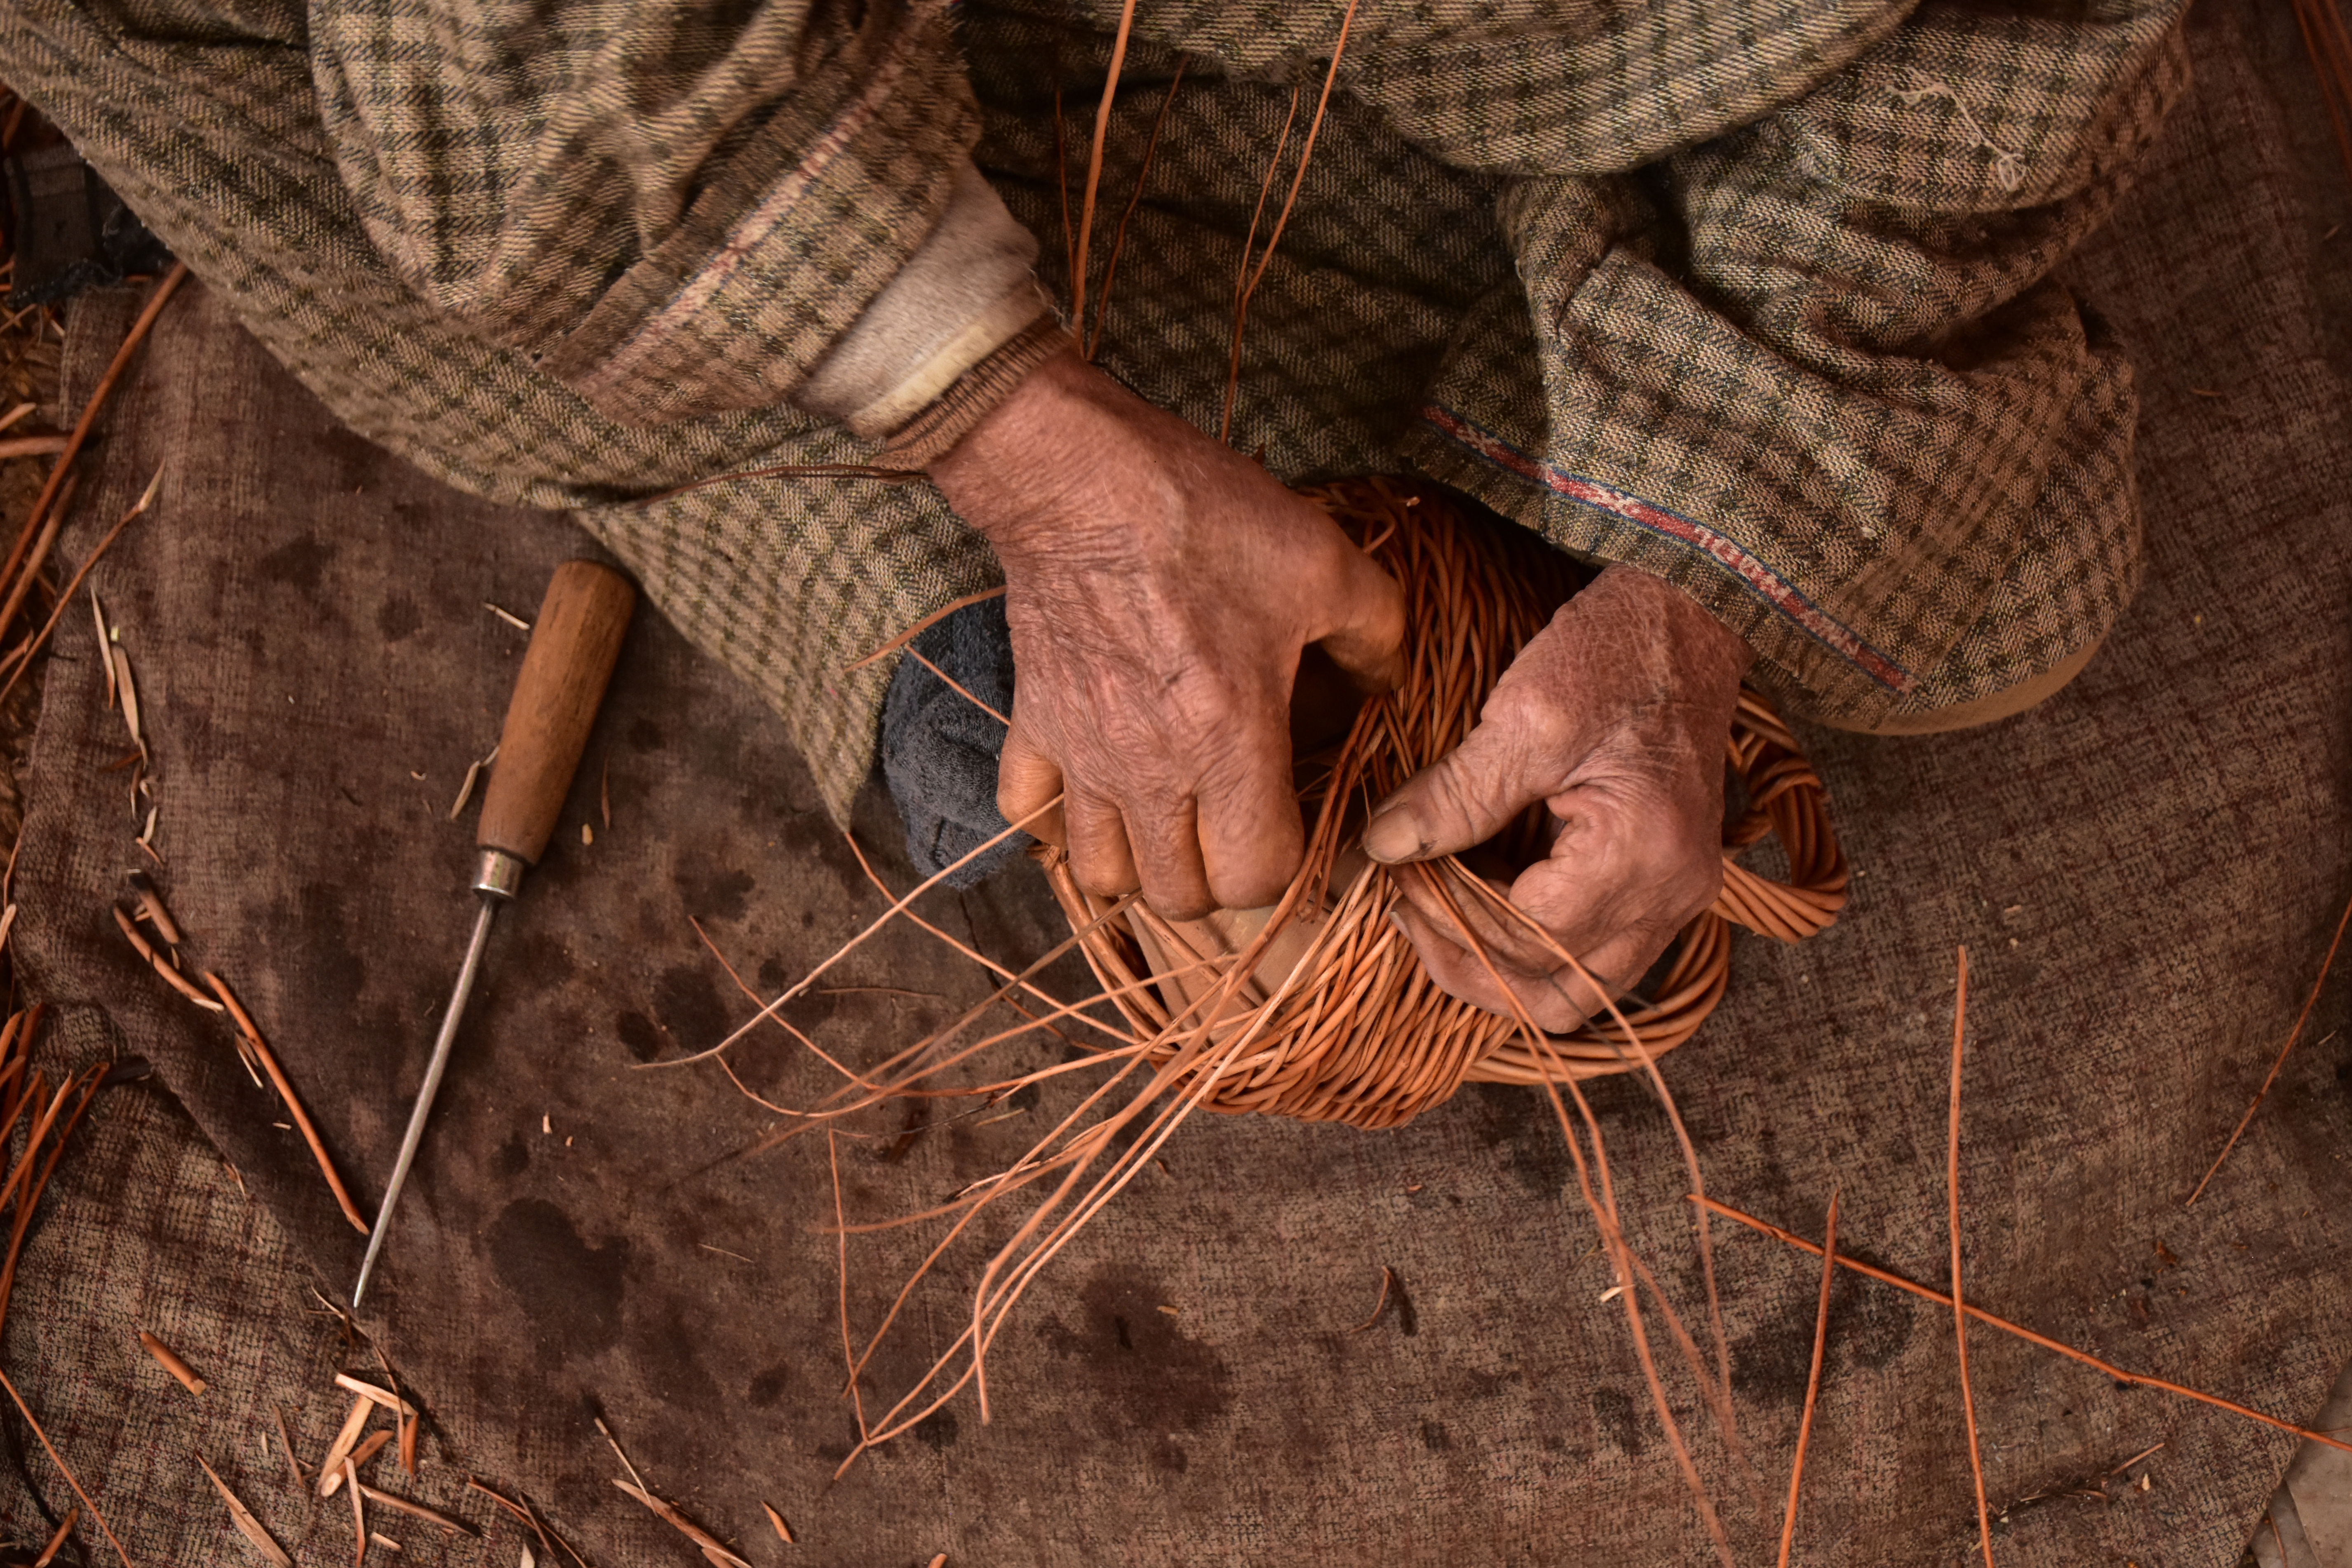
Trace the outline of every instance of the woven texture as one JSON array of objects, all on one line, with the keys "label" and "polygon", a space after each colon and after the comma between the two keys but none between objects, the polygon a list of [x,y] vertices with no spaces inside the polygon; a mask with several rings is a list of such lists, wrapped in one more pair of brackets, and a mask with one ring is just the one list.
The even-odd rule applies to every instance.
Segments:
[{"label": "woven texture", "polygon": [[[1293,481],[1420,466],[1574,550],[1667,575],[1748,638],[1790,710],[1863,722],[1982,696],[2045,668],[2108,631],[2135,584],[2134,398],[2124,358],[2052,269],[2106,214],[2183,82],[2178,0],[2100,5],[1911,5],[1892,0],[1659,0],[1610,6],[1448,3],[1364,14],[1283,243],[1252,303],[1234,439]],[[458,485],[507,503],[574,507],[693,640],[747,677],[782,714],[837,816],[866,773],[887,669],[837,673],[892,632],[989,578],[989,559],[930,491],[828,481],[731,481],[646,508],[610,503],[729,470],[871,458],[873,448],[793,414],[782,400],[929,231],[967,146],[1045,247],[1045,281],[1068,298],[1054,104],[1066,99],[1074,183],[1108,58],[1111,0],[959,7],[751,7],[724,26],[650,3],[600,7],[558,27],[516,0],[257,0],[233,12],[187,0],[126,7],[34,0],[0,15],[0,72],[41,105],[263,341],[352,427]],[[1233,283],[1261,185],[1292,106],[1338,45],[1340,7],[1140,6],[1107,156],[1106,207],[1127,192],[1180,53],[1191,62],[1112,290],[1101,363],[1153,399],[1215,429],[1226,381]]]},{"label": "woven texture", "polygon": [[[398,1223],[373,1321],[439,1435],[420,1489],[469,1471],[531,1491],[599,1568],[684,1561],[678,1538],[616,1492],[591,1410],[604,1414],[653,1485],[763,1563],[762,1500],[793,1521],[799,1562],[1093,1564],[1691,1563],[1703,1539],[1660,1441],[1549,1112],[1526,1090],[1478,1086],[1392,1135],[1222,1117],[1186,1130],[1039,1283],[992,1361],[992,1424],[963,1403],[832,1484],[846,1444],[824,1146],[741,1152],[778,1123],[710,1069],[633,1070],[710,1043],[748,1012],[688,917],[761,990],[779,990],[879,910],[782,724],[653,616],[637,626],[549,865],[495,935],[490,969]],[[1952,944],[1974,958],[1963,1184],[1971,1300],[2095,1352],[2297,1417],[2315,1410],[2352,1345],[2342,1311],[2352,1240],[2343,1192],[2347,994],[2340,979],[2245,1142],[2194,1211],[2178,1206],[2259,1081],[2347,892],[2347,420],[2342,181],[2287,17],[2210,7],[2193,24],[2200,79],[2108,234],[2082,261],[2120,336],[2147,347],[2137,480],[2148,512],[2147,584],[2095,663],[2047,706],[1981,732],[1895,741],[1808,732],[1860,878],[1842,923],[1799,949],[1743,942],[1727,1005],[1667,1066],[1717,1194],[1773,1220],[1813,1230],[1837,1183],[1849,1248],[1937,1283]],[[167,312],[121,403],[65,545],[78,554],[164,464],[159,500],[95,576],[137,669],[157,761],[163,884],[191,944],[252,1006],[363,1199],[379,1192],[464,934],[469,835],[445,818],[466,763],[488,749],[521,642],[481,601],[529,612],[551,564],[583,543],[560,519],[468,500],[345,433],[236,328],[225,295],[194,289]],[[217,1440],[271,1524],[305,1516],[270,1483],[239,1402],[292,1384],[318,1441],[321,1332],[257,1262],[167,1268],[197,1246],[275,1247],[187,1125],[157,1116],[103,1143],[139,1090],[109,1091],[37,1244],[95,1272],[45,1268],[18,1288],[7,1361],[143,1562],[232,1560],[184,1450]],[[139,853],[85,622],[68,616],[48,679],[15,893],[26,982],[143,1055],[326,1282],[349,1280],[359,1245],[221,1031],[136,967],[104,911]],[[2229,1563],[2287,1459],[2283,1439],[1978,1332],[1969,1341],[2003,1567]],[[1974,1527],[1948,1316],[1860,1280],[1838,1285],[1798,1552],[1820,1564],[1941,1563],[1964,1557]],[[1718,1235],[1745,1432],[1774,1493],[1792,1440],[1811,1331],[1815,1267],[1772,1243]],[[788,1016],[824,1043],[872,1061],[980,994],[976,971],[909,932],[879,939]],[[905,1213],[1005,1165],[1029,1119],[877,1124],[840,1149],[852,1217]],[[1597,1098],[1637,1245],[1686,1306],[1696,1288],[1672,1139],[1637,1083]],[[1007,878],[926,910],[993,955],[1040,952],[1062,933],[1042,890]],[[967,1278],[917,1299],[873,1387],[900,1388],[955,1332]],[[746,1085],[790,1105],[826,1087],[823,1067],[775,1033],[734,1053]],[[219,1385],[195,1413],[127,1348],[136,1300]],[[927,1236],[858,1240],[851,1306],[868,1331]],[[128,318],[102,300],[75,322],[83,384]],[[2150,1490],[2065,1495],[2160,1439]],[[901,889],[896,820],[868,795],[860,839]],[[1754,1562],[1769,1540],[1721,1482]],[[5,1489],[0,1521],[28,1540],[29,1505]],[[1402,1288],[1362,1334],[1385,1266]]]}]

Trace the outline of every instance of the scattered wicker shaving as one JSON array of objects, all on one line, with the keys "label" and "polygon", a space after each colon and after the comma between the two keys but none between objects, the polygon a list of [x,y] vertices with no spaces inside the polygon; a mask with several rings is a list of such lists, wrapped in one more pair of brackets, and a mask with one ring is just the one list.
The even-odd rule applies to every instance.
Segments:
[{"label": "scattered wicker shaving", "polygon": [[531,623],[489,601],[483,601],[483,607],[509,625],[527,634],[531,630]]},{"label": "scattered wicker shaving", "polygon": [[344,1460],[338,1479],[349,1481],[348,1494],[352,1513],[355,1536],[355,1568],[363,1568],[369,1539],[369,1532],[365,1513],[365,1498],[357,1479],[356,1455]]},{"label": "scattered wicker shaving", "polygon": [[204,1458],[199,1455],[196,1461],[222,1496],[235,1526],[263,1557],[278,1568],[294,1568],[293,1560],[278,1544],[253,1513]]},{"label": "scattered wicker shaving", "polygon": [[439,1512],[426,1506],[386,1491],[362,1481],[359,1486],[366,1498],[393,1510],[436,1525],[450,1533],[478,1537],[481,1531],[467,1522]]},{"label": "scattered wicker shaving", "polygon": [[373,1544],[397,1552],[404,1550],[400,1542],[380,1532],[371,1530],[368,1539]]},{"label": "scattered wicker shaving", "polygon": [[414,1406],[395,1394],[339,1371],[334,1379],[337,1386],[368,1400],[403,1418],[414,1417],[416,1413]]},{"label": "scattered wicker shaving", "polygon": [[641,1488],[644,1484],[642,1477],[622,1448],[600,1415],[593,1418],[596,1426],[623,1465],[632,1481]]},{"label": "scattered wicker shaving", "polygon": [[0,461],[27,457],[58,455],[63,453],[68,444],[68,438],[63,433],[18,437],[0,439]]},{"label": "scattered wicker shaving", "polygon": [[320,1465],[318,1497],[330,1498],[341,1483],[341,1466],[359,1441],[373,1411],[378,1407],[372,1399],[362,1397],[356,1399]]},{"label": "scattered wicker shaving", "polygon": [[139,909],[140,918],[154,928],[167,944],[176,948],[184,942],[184,935],[165,905],[152,878],[145,871],[134,871],[127,878]]},{"label": "scattered wicker shaving", "polygon": [[280,1444],[293,1484],[298,1491],[306,1489],[309,1484],[300,1462],[295,1452],[287,1419],[282,1405],[273,1405],[272,1408]]},{"label": "scattered wicker shaving", "polygon": [[117,704],[119,689],[112,660],[105,656],[105,650],[112,645],[106,619],[94,583],[89,591],[94,623],[96,645],[105,669],[108,706],[110,710]]},{"label": "scattered wicker shaving", "polygon": [[207,1384],[179,1355],[152,1332],[141,1330],[138,1336],[142,1344],[160,1365],[194,1394],[201,1395],[206,1391]]},{"label": "scattered wicker shaving", "polygon": [[259,1060],[309,1148],[345,1218],[363,1237],[370,1233],[370,1225],[345,1186],[299,1096],[248,1013],[217,974],[204,970],[203,976]]},{"label": "scattered wicker shaving", "polygon": [[109,658],[115,669],[115,679],[130,739],[142,755],[142,762],[149,760],[150,755],[143,731],[141,710],[127,648],[116,643],[110,648]]},{"label": "scattered wicker shaving", "polygon": [[768,1521],[784,1543],[795,1544],[794,1538],[784,1519],[777,1510],[763,1501],[761,1506]]},{"label": "scattered wicker shaving", "polygon": [[690,1520],[673,1505],[638,1485],[616,1479],[611,1483],[641,1503],[695,1543],[709,1560],[724,1568],[751,1568],[751,1564]]},{"label": "scattered wicker shaving", "polygon": [[[467,1484],[468,1489],[480,1492],[533,1531],[553,1563],[558,1547],[581,1568],[586,1568],[584,1559],[540,1519],[526,1495],[520,1494],[521,1500],[509,1500],[469,1475]],[[530,1555],[526,1548],[526,1561]]]},{"label": "scattered wicker shaving", "polygon": [[5,416],[0,416],[0,430],[10,428],[37,410],[38,403],[26,400],[9,410]]},{"label": "scattered wicker shaving", "polygon": [[140,954],[170,986],[187,999],[212,1012],[221,1013],[226,1010],[223,1004],[196,987],[142,935],[129,915],[119,907],[113,907],[112,912],[120,928]]},{"label": "scattered wicker shaving", "polygon": [[495,763],[499,748],[495,743],[490,752],[481,758],[470,763],[461,783],[461,787],[448,814],[448,820],[453,822],[457,820],[469,800],[481,773]]},{"label": "scattered wicker shaving", "polygon": [[[59,1455],[14,1384],[0,1370],[0,1389],[5,1389],[47,1455],[64,1477],[82,1506],[88,1509],[92,1518],[126,1568],[134,1568],[133,1561],[112,1533],[102,1514]],[[227,1495],[227,1488],[222,1486],[223,1494]]]},{"label": "scattered wicker shaving", "polygon": [[380,1452],[393,1440],[394,1433],[387,1430],[380,1430],[368,1435],[352,1451],[345,1462],[352,1466],[363,1465]]}]

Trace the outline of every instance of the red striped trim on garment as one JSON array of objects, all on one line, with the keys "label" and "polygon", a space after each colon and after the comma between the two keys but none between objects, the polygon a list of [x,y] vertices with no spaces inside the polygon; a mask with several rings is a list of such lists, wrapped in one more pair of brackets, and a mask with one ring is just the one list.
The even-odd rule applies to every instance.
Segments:
[{"label": "red striped trim on garment", "polygon": [[1704,524],[1589,477],[1571,474],[1535,458],[1460,415],[1433,404],[1422,406],[1417,416],[1445,437],[1490,463],[1559,495],[1612,515],[1706,554],[1727,570],[1774,610],[1888,689],[1906,693],[1916,687],[1916,678],[1816,605],[1743,546]]}]

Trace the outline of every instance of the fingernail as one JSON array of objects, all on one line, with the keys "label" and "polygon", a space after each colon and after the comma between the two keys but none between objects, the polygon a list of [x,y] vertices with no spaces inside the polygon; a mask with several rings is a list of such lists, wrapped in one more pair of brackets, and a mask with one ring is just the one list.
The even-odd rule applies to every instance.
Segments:
[{"label": "fingernail", "polygon": [[1362,842],[1367,854],[1377,862],[1392,863],[1409,860],[1423,852],[1427,846],[1411,812],[1402,808],[1392,808],[1374,816],[1365,828]]}]

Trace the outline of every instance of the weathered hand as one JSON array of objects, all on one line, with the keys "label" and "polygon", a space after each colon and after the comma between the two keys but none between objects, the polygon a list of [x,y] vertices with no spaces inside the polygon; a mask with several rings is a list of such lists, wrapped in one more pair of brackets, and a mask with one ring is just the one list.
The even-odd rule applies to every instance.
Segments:
[{"label": "weathered hand", "polygon": [[[1721,883],[1720,845],[1726,742],[1741,678],[1752,658],[1745,644],[1691,600],[1661,580],[1625,567],[1608,568],[1527,644],[1494,689],[1466,742],[1375,809],[1363,842],[1373,858],[1393,863],[1462,852],[1494,837],[1528,804],[1545,801],[1560,827],[1548,857],[1517,877],[1509,899],[1615,994],[1636,981],[1680,928],[1712,901]],[[1423,876],[1407,876],[1398,918],[1435,982],[1452,995],[1500,1013],[1512,1011],[1496,975],[1541,1027],[1570,1031],[1604,1004],[1542,940],[1457,884],[1452,897],[1494,962],[1491,974]]]},{"label": "weathered hand", "polygon": [[1062,824],[1039,823],[1041,837],[1062,827],[1079,882],[1102,895],[1142,888],[1156,909],[1176,919],[1274,902],[1295,874],[1304,848],[1290,773],[1288,706],[1301,648],[1313,641],[1370,688],[1392,684],[1403,627],[1398,587],[1326,517],[1248,461],[1066,353],[1038,371],[929,471],[958,512],[990,539],[1003,564],[1018,683],[999,773],[999,805],[1016,823],[1063,792]]}]

